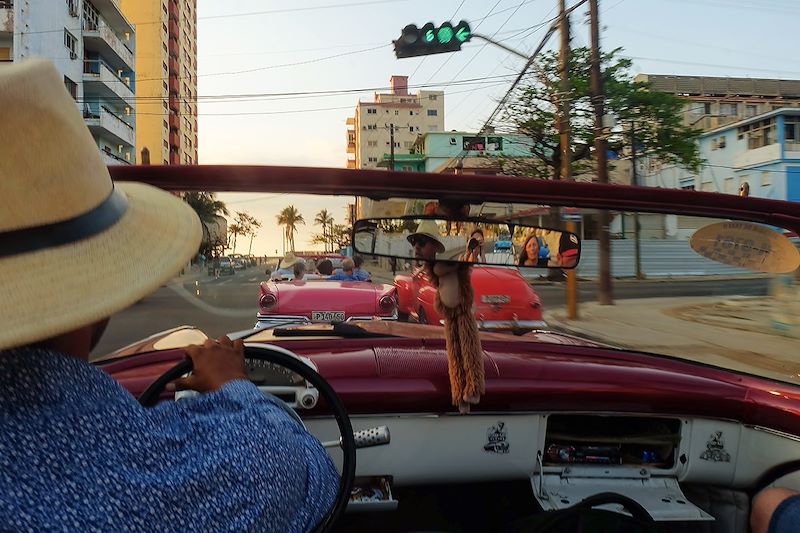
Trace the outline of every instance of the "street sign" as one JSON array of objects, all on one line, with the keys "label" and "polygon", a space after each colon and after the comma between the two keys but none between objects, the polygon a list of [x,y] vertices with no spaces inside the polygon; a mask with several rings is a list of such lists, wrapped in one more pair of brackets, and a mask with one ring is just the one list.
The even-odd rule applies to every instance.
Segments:
[{"label": "street sign", "polygon": [[560,210],[560,219],[563,221],[582,221],[582,215],[577,208],[571,207],[561,207]]},{"label": "street sign", "polygon": [[462,20],[455,26],[448,22],[443,23],[437,28],[431,21],[420,28],[413,24],[408,25],[402,30],[400,38],[394,41],[395,52],[397,59],[402,58],[436,54],[456,51],[460,50],[463,43],[469,41],[472,36],[471,29],[468,23]]}]

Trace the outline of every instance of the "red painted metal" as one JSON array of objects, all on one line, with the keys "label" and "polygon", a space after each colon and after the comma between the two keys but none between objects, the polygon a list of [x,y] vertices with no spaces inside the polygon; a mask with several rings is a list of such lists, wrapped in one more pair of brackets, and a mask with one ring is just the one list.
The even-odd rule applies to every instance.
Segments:
[{"label": "red painted metal", "polygon": [[240,192],[258,192],[354,195],[378,199],[393,197],[447,199],[481,202],[489,201],[557,205],[618,210],[657,212],[751,220],[800,231],[800,211],[794,203],[726,194],[644,187],[552,180],[541,180],[522,177],[394,172],[379,170],[265,166],[204,165],[175,167],[162,165],[140,166],[108,166],[112,179],[146,182],[168,190],[183,191],[192,183],[192,190]]},{"label": "red painted metal", "polygon": [[[483,343],[486,354],[486,393],[474,412],[547,412],[570,411],[616,412],[726,418],[800,435],[797,419],[800,414],[800,387],[665,357],[586,346],[491,340]],[[444,339],[387,339],[298,340],[275,343],[313,360],[321,373],[332,385],[352,414],[407,413],[456,413],[451,403]],[[116,378],[133,394],[138,395],[160,374],[184,357],[180,349],[133,356],[102,364],[102,368]],[[310,414],[324,414],[320,409]]]},{"label": "red painted metal", "polygon": [[[471,281],[474,291],[475,319],[491,322],[508,321],[542,321],[542,305],[539,297],[533,288],[516,269],[489,266],[471,269]],[[419,320],[419,310],[423,309],[428,324],[439,324],[443,318],[436,308],[435,301],[438,290],[432,283],[423,269],[419,269],[410,275],[399,275],[395,277],[400,311]],[[489,304],[482,301],[482,296],[509,296],[509,302],[505,304]]]}]

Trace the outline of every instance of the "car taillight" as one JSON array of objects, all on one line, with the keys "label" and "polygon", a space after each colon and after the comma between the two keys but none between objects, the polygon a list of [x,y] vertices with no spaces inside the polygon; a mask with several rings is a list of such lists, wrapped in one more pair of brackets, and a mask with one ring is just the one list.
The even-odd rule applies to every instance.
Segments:
[{"label": "car taillight", "polygon": [[379,303],[381,310],[386,311],[392,311],[396,306],[396,302],[394,297],[389,295],[385,295],[380,298]]},{"label": "car taillight", "polygon": [[261,296],[260,301],[260,307],[265,308],[269,308],[273,306],[277,303],[277,298],[273,293],[268,293]]}]

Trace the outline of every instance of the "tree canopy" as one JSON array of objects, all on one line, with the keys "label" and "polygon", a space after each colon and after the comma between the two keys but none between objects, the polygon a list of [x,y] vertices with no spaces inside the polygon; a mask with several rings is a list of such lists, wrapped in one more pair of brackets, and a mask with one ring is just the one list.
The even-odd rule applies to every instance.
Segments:
[{"label": "tree canopy", "polygon": [[[682,115],[685,100],[672,94],[653,91],[648,83],[634,80],[630,73],[631,61],[620,57],[620,48],[602,54],[601,65],[605,96],[605,113],[614,117],[616,126],[607,132],[610,150],[624,152],[630,149],[631,139],[635,138],[637,150],[659,158],[665,162],[679,164],[694,171],[702,165],[697,142],[701,131],[683,125]],[[504,128],[530,136],[534,141],[530,148],[533,158],[499,158],[504,173],[530,176],[545,179],[558,177],[561,161],[559,148],[558,109],[561,94],[557,50],[543,54],[533,68],[529,83],[521,85],[503,116]],[[593,171],[592,154],[594,147],[594,110],[591,97],[590,68],[590,48],[572,48],[568,67],[570,88],[569,92],[571,147],[574,175]]]}]

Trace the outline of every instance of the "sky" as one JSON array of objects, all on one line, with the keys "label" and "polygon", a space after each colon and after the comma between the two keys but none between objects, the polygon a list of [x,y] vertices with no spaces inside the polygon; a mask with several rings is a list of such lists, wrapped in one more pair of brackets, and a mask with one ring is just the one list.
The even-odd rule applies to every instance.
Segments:
[{"label": "sky", "polygon": [[[559,0],[319,0],[232,0],[225,2],[198,0],[198,25],[199,163],[204,164],[251,164],[330,167],[346,166],[346,118],[353,115],[357,102],[371,100],[375,92],[387,92],[391,75],[407,75],[412,93],[422,87],[445,91],[445,129],[467,131],[479,129],[524,63],[523,59],[477,39],[465,44],[460,52],[396,60],[391,43],[406,24],[467,20],[474,30],[528,55],[538,46],[556,12]],[[796,28],[800,5],[793,0],[600,0],[601,46],[604,50],[623,47],[622,55],[633,58],[633,73],[754,77],[800,79],[790,42]],[[281,247],[281,233],[274,216],[291,202],[300,210],[307,222],[296,237],[298,249],[308,247],[314,217],[321,208],[329,209],[338,223],[344,222],[347,197],[334,200],[261,195],[260,202],[241,195],[219,195],[233,211],[244,210],[260,219],[264,226],[254,241],[253,253],[272,253]],[[579,7],[572,18],[572,46],[587,46],[590,39],[585,7]],[[289,93],[344,90],[347,94],[285,95]],[[559,40],[555,33],[545,50],[557,48]]]}]

